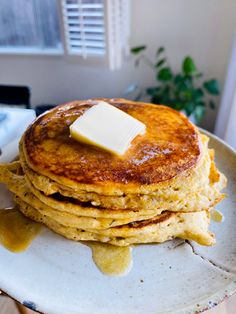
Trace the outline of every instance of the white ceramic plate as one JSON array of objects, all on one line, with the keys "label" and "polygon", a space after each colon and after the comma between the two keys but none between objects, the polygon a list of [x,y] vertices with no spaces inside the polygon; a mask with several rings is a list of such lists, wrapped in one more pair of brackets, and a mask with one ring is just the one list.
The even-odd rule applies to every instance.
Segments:
[{"label": "white ceramic plate", "polygon": [[[14,254],[0,247],[0,288],[15,299],[29,307],[45,313],[62,314],[92,314],[145,313],[149,314],[166,313],[196,313],[212,307],[236,291],[236,154],[231,148],[215,137],[207,134],[211,137],[210,146],[216,149],[217,165],[224,172],[228,178],[227,198],[216,207],[223,212],[225,219],[223,223],[212,223],[211,230],[216,233],[217,243],[214,247],[202,247],[195,244],[191,245],[180,240],[173,241],[160,245],[141,245],[133,248],[133,268],[125,277],[109,277],[102,274],[93,263],[90,249],[82,244],[67,240],[45,229],[41,233],[28,250],[20,254]],[[10,201],[9,195],[2,185],[0,191],[1,206],[7,205]]]}]

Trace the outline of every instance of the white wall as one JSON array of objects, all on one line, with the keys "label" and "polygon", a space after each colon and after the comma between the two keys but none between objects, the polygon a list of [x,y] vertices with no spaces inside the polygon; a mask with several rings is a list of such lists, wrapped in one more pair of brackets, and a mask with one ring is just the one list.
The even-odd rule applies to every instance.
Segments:
[{"label": "white wall", "polygon": [[[163,45],[167,48],[170,61],[174,68],[178,69],[184,55],[189,54],[194,57],[200,70],[204,71],[207,77],[217,77],[223,85],[228,60],[230,53],[236,22],[236,0],[131,0],[131,45],[147,43],[149,47],[148,53],[154,57],[156,47]],[[127,62],[120,71],[110,71],[106,69],[85,67],[73,62],[68,63],[63,57],[37,56],[0,56],[0,84],[25,84],[31,86],[32,92],[32,101],[33,105],[41,103],[61,103],[69,100],[103,96],[112,97],[122,96],[123,91],[128,84],[135,81],[145,86],[155,83],[152,71],[145,66],[135,69],[132,61]],[[212,129],[216,113],[210,112],[205,122],[208,128]]]},{"label": "white wall", "polygon": [[219,109],[215,127],[215,134],[223,139],[236,149],[236,130],[235,126],[236,116],[236,33],[235,35],[234,42],[231,56],[226,77],[224,91],[221,100],[221,104]]}]

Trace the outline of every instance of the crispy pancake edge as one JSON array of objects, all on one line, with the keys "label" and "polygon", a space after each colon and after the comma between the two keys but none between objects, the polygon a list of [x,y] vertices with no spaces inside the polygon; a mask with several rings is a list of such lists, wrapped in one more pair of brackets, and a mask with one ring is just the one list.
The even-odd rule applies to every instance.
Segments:
[{"label": "crispy pancake edge", "polygon": [[[144,226],[142,231],[134,229],[130,230],[129,234],[124,234],[124,231],[121,226],[121,234],[119,230],[113,234],[107,234],[106,230],[100,231],[103,233],[94,233],[93,230],[85,230],[74,228],[66,227],[57,223],[57,222],[50,218],[42,215],[36,210],[18,198],[14,199],[18,203],[20,211],[26,216],[38,222],[45,224],[48,228],[61,235],[69,239],[76,241],[98,241],[119,246],[126,246],[131,244],[154,243],[159,243],[167,241],[177,237],[195,241],[202,245],[212,245],[215,243],[215,239],[214,235],[208,231],[209,219],[209,214],[205,211],[185,214],[181,213],[172,214],[162,221],[146,226]],[[181,219],[183,223],[180,223]],[[116,234],[120,234],[120,237]]]},{"label": "crispy pancake edge", "polygon": [[[35,171],[51,178],[56,181],[72,188],[82,189],[88,191],[102,192],[105,194],[115,194],[121,191],[138,193],[146,190],[150,191],[156,189],[157,185],[164,181],[168,181],[191,168],[197,165],[201,155],[201,143],[199,133],[196,127],[190,123],[186,117],[170,108],[164,106],[133,102],[122,99],[102,99],[118,106],[124,106],[128,111],[135,107],[134,112],[137,113],[137,108],[147,110],[147,106],[152,111],[162,110],[167,120],[169,115],[175,118],[185,126],[185,129],[179,129],[180,134],[176,138],[180,137],[180,144],[185,145],[181,141],[189,139],[193,146],[189,147],[190,161],[188,160],[182,165],[183,160],[177,158],[174,171],[163,171],[161,175],[161,180],[156,174],[155,163],[150,162],[149,167],[138,166],[133,168],[133,172],[129,174],[128,168],[124,168],[121,160],[119,166],[116,172],[116,167],[117,159],[113,159],[108,153],[96,148],[86,147],[85,153],[88,149],[90,154],[91,149],[95,150],[96,157],[98,161],[93,167],[98,168],[98,172],[89,174],[86,167],[81,174],[83,182],[77,182],[78,175],[75,164],[69,164],[66,170],[56,166],[58,161],[55,157],[55,163],[48,170],[49,161],[45,168],[44,159],[46,153],[42,156],[38,163],[35,161],[36,155],[40,156],[40,147],[39,141],[47,137],[51,130],[46,131],[47,121],[47,115],[50,114],[54,117],[58,114],[65,114],[76,106],[80,108],[83,106],[91,106],[97,100],[80,101],[76,101],[63,105],[61,105],[39,117],[27,130],[22,139],[24,152],[28,165]],[[110,162],[115,164],[112,176],[107,169],[99,169],[99,161],[101,165],[101,159],[105,163]],[[136,151],[137,146],[139,154],[143,149],[141,141],[139,137],[133,145]],[[169,157],[163,153],[162,157],[168,161]],[[77,147],[82,147],[81,144],[73,143]],[[133,154],[132,148],[128,153]],[[145,142],[145,149],[149,143]],[[165,128],[162,124],[160,130]],[[138,171],[139,167],[141,170],[140,174]],[[163,134],[167,130],[162,130]],[[67,146],[68,150],[71,147]],[[185,135],[187,131],[188,136]],[[147,152],[151,153],[151,150]],[[162,171],[160,166],[160,172]]]}]

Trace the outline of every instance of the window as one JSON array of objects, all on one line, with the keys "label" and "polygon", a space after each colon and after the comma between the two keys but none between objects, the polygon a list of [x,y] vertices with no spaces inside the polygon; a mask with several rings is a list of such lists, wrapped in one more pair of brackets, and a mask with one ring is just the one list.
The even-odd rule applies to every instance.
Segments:
[{"label": "window", "polygon": [[91,55],[104,55],[106,43],[105,42],[104,10],[104,0],[96,0],[92,1],[84,0],[64,0],[63,3],[63,14],[66,36],[68,53],[73,54],[79,54],[84,56]]},{"label": "window", "polygon": [[129,38],[129,0],[63,0],[62,5],[66,50],[69,55],[79,55],[84,58],[91,57],[100,56],[100,60],[108,64],[111,69],[116,69],[120,67],[124,58],[129,54],[129,46],[128,42]]},{"label": "window", "polygon": [[8,52],[42,52],[40,53],[48,52],[62,52],[62,47],[60,35],[60,31],[58,13],[57,0],[1,0],[0,9],[0,50]]},{"label": "window", "polygon": [[0,9],[0,53],[28,53],[47,54],[51,53],[60,54],[64,54],[68,57],[75,57],[79,60],[88,64],[92,62],[109,65],[110,68],[115,69],[120,67],[124,58],[128,54],[129,20],[129,0],[1,0]]}]

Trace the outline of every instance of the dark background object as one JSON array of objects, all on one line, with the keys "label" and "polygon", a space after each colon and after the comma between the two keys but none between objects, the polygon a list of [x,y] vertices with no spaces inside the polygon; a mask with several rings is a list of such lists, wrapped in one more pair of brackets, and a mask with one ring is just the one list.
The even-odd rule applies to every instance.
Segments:
[{"label": "dark background object", "polygon": [[0,85],[0,103],[7,105],[10,105],[23,106],[28,109],[31,107],[30,102],[30,91],[29,87],[25,86],[16,86]]},{"label": "dark background object", "polygon": [[35,109],[36,113],[36,116],[38,116],[45,112],[46,111],[51,109],[55,107],[57,105],[49,104],[40,104],[42,105],[37,105]]}]

